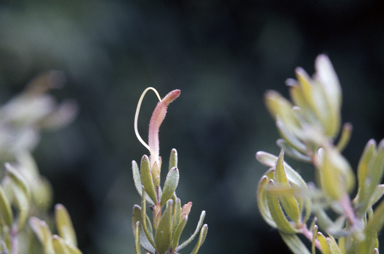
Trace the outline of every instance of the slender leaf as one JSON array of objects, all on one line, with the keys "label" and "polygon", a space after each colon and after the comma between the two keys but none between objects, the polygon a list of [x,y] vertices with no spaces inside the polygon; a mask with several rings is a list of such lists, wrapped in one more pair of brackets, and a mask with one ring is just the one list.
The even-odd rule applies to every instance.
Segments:
[{"label": "slender leaf", "polygon": [[204,242],[206,238],[208,231],[208,225],[206,224],[204,225],[203,225],[202,229],[201,229],[198,241],[195,246],[191,253],[192,254],[197,254],[200,248]]},{"label": "slender leaf", "polygon": [[176,248],[176,250],[177,252],[186,247],[196,236],[203,224],[203,223],[206,213],[205,211],[202,211],[198,224],[194,232],[189,238]]},{"label": "slender leaf", "polygon": [[168,173],[164,184],[164,188],[162,194],[160,202],[161,207],[164,206],[167,201],[171,198],[175,191],[177,187],[179,180],[179,172],[177,168],[172,168]]},{"label": "slender leaf", "polygon": [[167,252],[170,248],[172,244],[172,200],[170,200],[167,205],[165,210],[160,220],[155,233],[155,239],[156,249],[159,254],[163,254]]},{"label": "slender leaf", "polygon": [[279,230],[279,232],[282,237],[282,238],[294,254],[310,254],[310,253],[306,247],[299,238],[295,234],[285,233]]}]

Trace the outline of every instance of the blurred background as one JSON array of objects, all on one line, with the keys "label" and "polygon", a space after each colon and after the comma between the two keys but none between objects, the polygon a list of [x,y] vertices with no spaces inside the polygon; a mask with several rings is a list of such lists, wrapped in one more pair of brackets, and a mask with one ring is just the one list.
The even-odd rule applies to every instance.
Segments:
[{"label": "blurred background", "polygon": [[[263,95],[267,89],[274,89],[287,96],[288,90],[284,83],[287,78],[294,78],[294,67],[301,66],[312,76],[315,57],[322,52],[329,56],[339,77],[343,90],[343,122],[353,122],[354,130],[351,141],[344,154],[355,169],[365,144],[371,137],[379,141],[384,137],[384,2],[380,0],[318,0],[298,1],[268,0],[167,0],[95,0],[91,1],[3,0],[0,4],[0,101],[2,105],[22,91],[30,80],[46,70],[62,70],[66,75],[66,85],[61,89],[50,92],[60,101],[73,98],[79,106],[79,114],[72,124],[57,131],[47,131],[42,134],[40,142],[33,154],[41,172],[53,185],[55,203],[63,203],[71,214],[78,238],[80,249],[86,254],[133,253],[133,240],[131,218],[133,205],[141,203],[131,176],[131,160],[139,161],[148,151],[138,142],[133,130],[134,112],[141,93],[148,86],[156,87],[161,96],[176,88],[181,89],[181,96],[171,104],[160,132],[160,153],[166,163],[172,148],[177,148],[179,155],[180,182],[177,192],[183,203],[193,201],[189,222],[182,238],[186,239],[194,230],[201,210],[206,210],[209,233],[200,253],[289,253],[277,232],[269,227],[261,218],[256,205],[256,186],[260,177],[268,169],[256,161],[255,153],[261,149],[278,155],[279,149],[275,144],[278,134],[271,118],[263,105]],[[158,100],[152,92],[144,98],[139,121],[139,132],[146,140],[149,118]],[[309,181],[311,169],[308,165],[291,162]]]}]

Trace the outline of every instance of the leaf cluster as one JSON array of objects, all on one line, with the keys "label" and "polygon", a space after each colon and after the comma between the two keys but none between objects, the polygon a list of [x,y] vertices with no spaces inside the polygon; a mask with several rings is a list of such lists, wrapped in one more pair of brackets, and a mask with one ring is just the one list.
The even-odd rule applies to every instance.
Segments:
[{"label": "leaf cluster", "polygon": [[[338,78],[328,57],[324,55],[318,55],[315,64],[316,72],[312,78],[301,68],[296,69],[297,80],[290,79],[286,81],[290,91],[291,102],[275,91],[268,91],[265,96],[265,101],[268,109],[275,121],[281,137],[276,143],[282,150],[278,157],[265,152],[258,152],[256,156],[259,161],[270,168],[263,176],[259,182],[257,192],[257,200],[259,209],[265,221],[271,226],[278,229],[283,239],[294,253],[316,253],[316,248],[322,253],[336,254],[340,253],[345,254],[378,253],[378,240],[377,236],[384,224],[384,201],[373,210],[373,206],[382,196],[384,192],[384,187],[380,184],[383,176],[384,164],[384,139],[377,145],[374,140],[368,141],[360,160],[357,170],[357,195],[353,198],[349,197],[356,184],[356,178],[350,165],[342,153],[350,138],[352,130],[352,125],[348,123],[344,124],[340,134],[341,120],[341,89]],[[284,161],[284,153],[292,158],[314,165],[316,184],[307,184],[297,172]],[[297,236],[300,232],[313,244],[310,252]],[[336,219],[332,219],[329,215],[330,210],[337,214]],[[314,216],[309,226],[308,220],[312,214]],[[322,229],[326,236],[318,230]]]}]

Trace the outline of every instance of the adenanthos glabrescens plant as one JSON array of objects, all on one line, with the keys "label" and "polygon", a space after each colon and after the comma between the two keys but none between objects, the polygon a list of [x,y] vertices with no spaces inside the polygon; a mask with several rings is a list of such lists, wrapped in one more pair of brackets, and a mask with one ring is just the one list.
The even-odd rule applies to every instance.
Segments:
[{"label": "adenanthos glabrescens plant", "polygon": [[[39,141],[41,130],[63,127],[71,122],[77,114],[77,104],[72,101],[64,101],[59,104],[47,92],[50,88],[60,87],[65,79],[62,73],[58,71],[49,71],[32,80],[24,91],[4,105],[0,107],[0,161],[5,167],[0,169],[0,253],[5,254],[30,253],[59,254],[82,254],[77,247],[76,237],[69,214],[64,206],[60,204],[55,206],[55,217],[54,221],[48,211],[52,203],[52,189],[48,180],[40,174],[35,161],[31,154]],[[53,236],[47,224],[51,225],[55,224],[58,234]]]},{"label": "adenanthos glabrescens plant", "polygon": [[[138,204],[133,206],[133,219],[132,223],[135,240],[135,254],[141,254],[140,246],[147,252],[154,254],[175,254],[188,245],[197,235],[200,232],[199,238],[191,254],[197,254],[207,235],[208,228],[207,224],[202,225],[205,217],[205,211],[202,211],[197,227],[193,234],[186,240],[180,244],[180,237],[187,222],[192,205],[192,201],[182,206],[181,201],[176,195],[176,190],[179,180],[178,157],[176,149],[172,149],[169,161],[168,173],[162,189],[160,180],[162,160],[159,154],[159,128],[164,119],[169,104],[179,96],[181,90],[174,90],[169,93],[162,99],[154,88],[150,87],[144,91],[139,100],[135,116],[135,122],[134,127],[138,140],[150,151],[150,156],[144,155],[141,160],[140,169],[135,161],[132,162],[132,167],[134,183],[138,192],[142,197],[141,208]],[[141,103],[147,91],[153,90],[157,96],[159,101],[150,119],[148,137],[148,145],[143,141],[138,132],[137,123]],[[152,223],[146,212],[147,203],[149,203],[149,207],[152,212]]]},{"label": "adenanthos glabrescens plant", "polygon": [[[383,176],[384,154],[384,139],[377,145],[374,140],[368,141],[357,168],[357,195],[351,200],[350,194],[355,188],[356,177],[349,163],[341,153],[349,141],[352,130],[352,125],[346,122],[341,129],[341,115],[340,111],[342,102],[341,89],[338,78],[328,57],[320,54],[315,61],[316,72],[312,78],[301,68],[296,69],[297,80],[288,79],[286,83],[289,87],[291,102],[275,91],[268,91],[265,96],[265,103],[274,120],[282,139],[277,140],[277,145],[282,149],[279,157],[262,151],[257,152],[256,157],[258,161],[271,168],[262,176],[257,189],[257,200],[259,209],[263,218],[270,226],[277,228],[283,239],[292,251],[297,254],[316,253],[316,248],[325,254],[365,254],[378,253],[378,234],[384,223],[384,201],[373,210],[372,206],[381,198],[384,192],[384,185],[380,184]],[[315,169],[316,184],[307,184],[297,171],[296,171],[284,161],[284,155],[312,164]],[[297,235],[301,233],[313,244],[310,252]],[[312,213],[314,217],[312,223],[307,222]],[[329,210],[333,211],[338,216],[331,216]]]}]

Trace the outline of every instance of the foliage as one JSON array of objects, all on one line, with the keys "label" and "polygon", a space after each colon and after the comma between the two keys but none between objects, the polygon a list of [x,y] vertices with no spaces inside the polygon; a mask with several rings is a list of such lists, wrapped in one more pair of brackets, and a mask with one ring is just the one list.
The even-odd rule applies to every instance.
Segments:
[{"label": "foliage", "polygon": [[[41,129],[55,129],[66,125],[74,119],[77,113],[77,105],[72,101],[65,101],[58,105],[52,96],[46,93],[50,88],[60,87],[64,81],[63,73],[56,71],[50,71],[35,78],[20,95],[14,98],[0,108],[0,162],[6,166],[1,172],[0,191],[0,236],[0,247],[1,253],[11,254],[22,253],[67,254],[81,254],[77,246],[76,237],[69,214],[64,206],[60,204],[56,204],[54,220],[49,213],[52,201],[52,193],[51,186],[48,180],[39,174],[38,168],[31,154],[38,142]],[[48,226],[54,226],[59,233],[53,235]]]},{"label": "foliage", "polygon": [[[287,100],[276,91],[268,91],[265,96],[265,103],[276,123],[277,128],[282,138],[276,141],[282,152],[277,156],[261,151],[256,154],[257,160],[269,168],[259,182],[257,190],[257,200],[259,209],[265,221],[272,227],[277,228],[283,239],[294,253],[315,253],[316,248],[326,254],[353,254],[378,253],[378,233],[382,229],[384,221],[384,201],[373,210],[373,205],[380,199],[384,192],[384,185],[380,184],[383,175],[384,157],[384,139],[377,145],[374,140],[369,140],[361,156],[357,171],[357,181],[358,185],[357,194],[351,201],[350,193],[355,189],[356,178],[350,165],[341,152],[348,143],[352,130],[352,125],[348,123],[343,125],[337,144],[335,141],[340,132],[341,124],[341,89],[338,78],[328,57],[324,55],[318,55],[315,64],[316,72],[312,78],[301,68],[296,69],[297,80],[287,79],[291,100]],[[284,159],[285,154],[297,160],[312,164],[315,170],[316,184],[307,184],[297,171],[287,164]],[[306,246],[296,235],[301,233],[313,244],[310,252]],[[308,228],[310,215],[315,215]],[[331,216],[330,210],[338,216]]]}]

